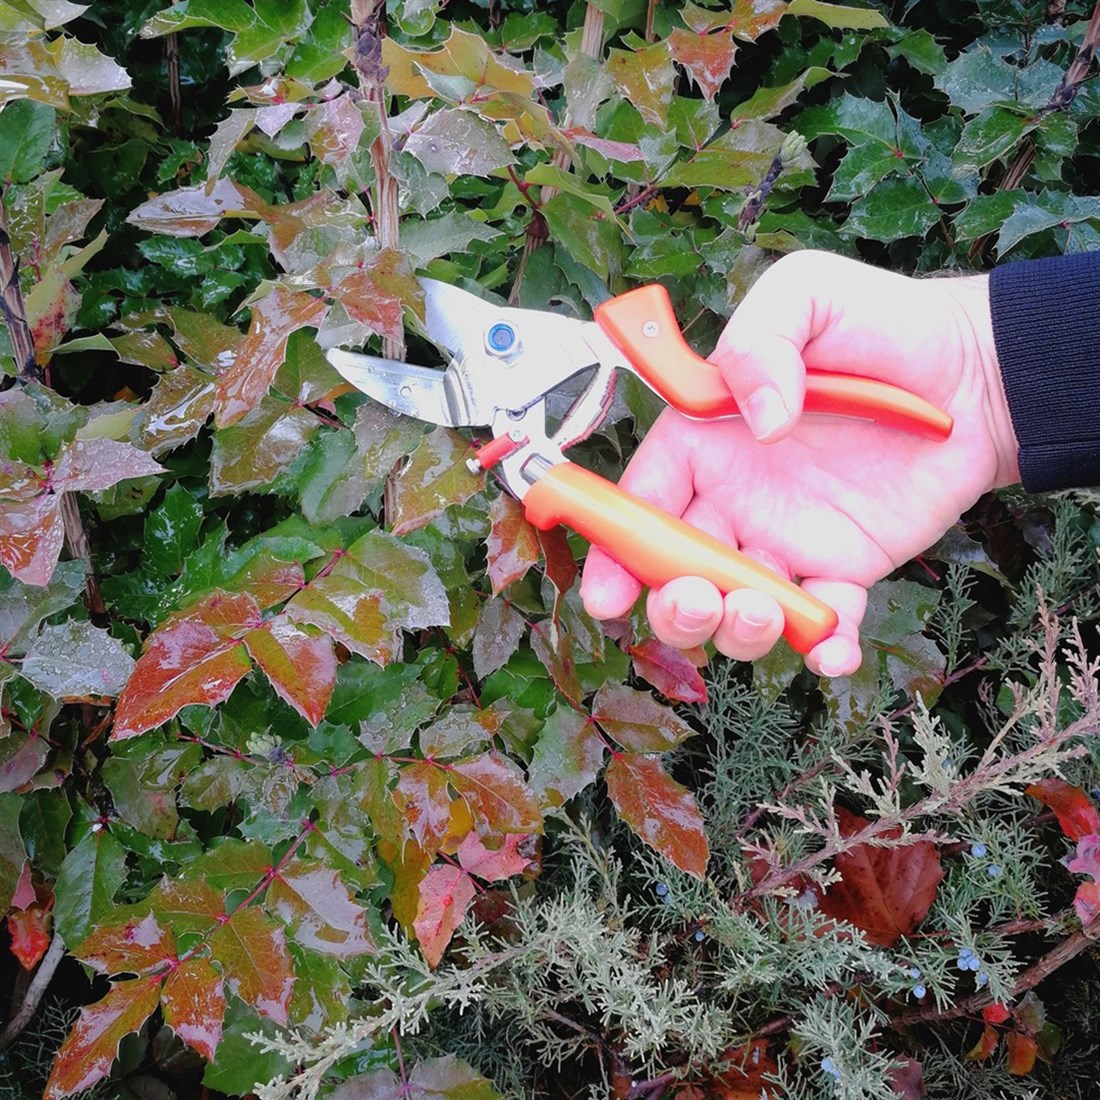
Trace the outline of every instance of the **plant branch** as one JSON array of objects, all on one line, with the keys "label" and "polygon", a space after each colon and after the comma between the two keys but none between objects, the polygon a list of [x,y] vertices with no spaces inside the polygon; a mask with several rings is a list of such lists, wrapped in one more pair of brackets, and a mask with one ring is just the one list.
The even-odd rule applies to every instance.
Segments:
[{"label": "plant branch", "polygon": [[44,374],[36,361],[33,337],[29,325],[19,279],[19,261],[12,250],[3,201],[0,199],[0,305],[8,330],[20,382],[44,381]]},{"label": "plant branch", "polygon": [[11,1046],[33,1017],[44,995],[65,952],[65,945],[60,935],[55,932],[49,945],[28,988],[18,1011],[0,1034],[0,1049],[5,1049]]}]

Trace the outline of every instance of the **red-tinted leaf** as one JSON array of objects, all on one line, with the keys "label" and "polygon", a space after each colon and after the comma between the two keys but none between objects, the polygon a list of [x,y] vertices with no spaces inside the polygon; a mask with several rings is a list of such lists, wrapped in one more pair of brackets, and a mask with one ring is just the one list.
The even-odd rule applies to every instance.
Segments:
[{"label": "red-tinted leaf", "polygon": [[888,1078],[895,1093],[904,1100],[922,1100],[928,1094],[923,1078],[923,1067],[921,1063],[911,1058],[905,1060],[899,1065],[892,1066],[888,1073]]},{"label": "red-tinted leaf", "polygon": [[23,502],[5,500],[0,507],[0,563],[7,568],[16,579],[28,584],[42,587],[48,584],[60,555],[64,540],[64,531],[60,509],[60,495],[45,493]]},{"label": "red-tinted leaf", "polygon": [[562,527],[558,526],[545,531],[539,531],[538,535],[545,561],[546,573],[560,594],[568,592],[572,587],[578,574],[577,564]]},{"label": "red-tinted leaf", "polygon": [[625,163],[641,161],[645,161],[645,154],[640,146],[630,143],[603,138],[580,127],[563,128],[561,134],[574,144],[593,149],[605,157]]},{"label": "red-tinted leaf", "polygon": [[423,292],[404,254],[393,249],[383,249],[374,256],[367,265],[354,271],[334,286],[327,288],[329,293],[342,304],[352,318],[380,335],[394,339],[400,338],[403,332],[403,311],[408,308],[423,316]]},{"label": "red-tinted leaf", "polygon": [[642,753],[663,752],[671,749],[692,735],[692,729],[667,706],[660,703],[649,694],[620,685],[608,685],[600,689],[593,702],[592,715],[605,731],[628,751]]},{"label": "red-tinted leaf", "polygon": [[1016,1076],[1023,1076],[1029,1074],[1034,1067],[1038,1051],[1038,1046],[1035,1039],[1017,1031],[1011,1031],[1006,1034],[1005,1039],[1008,1050],[1007,1068],[1009,1073]]},{"label": "red-tinted leaf", "polygon": [[332,99],[323,101],[310,109],[306,117],[306,136],[314,156],[338,169],[342,168],[357,148],[365,127],[363,115],[359,107],[348,94],[343,94]]},{"label": "red-tinted leaf", "polygon": [[537,530],[526,520],[519,502],[503,492],[493,500],[490,507],[491,529],[486,542],[488,575],[491,583],[493,594],[497,595],[514,582],[520,580],[539,559],[539,543]]},{"label": "red-tinted leaf", "polygon": [[730,1067],[707,1082],[705,1096],[725,1100],[761,1100],[762,1095],[768,1100],[775,1096],[774,1088],[767,1076],[778,1073],[778,1063],[765,1040],[754,1040],[748,1045],[729,1050],[722,1054],[721,1061],[729,1063]]},{"label": "red-tinted leaf", "polygon": [[95,970],[108,976],[126,973],[143,974],[161,967],[176,956],[175,940],[169,928],[161,925],[153,914],[149,913],[142,917],[134,917],[122,923],[97,927],[78,946],[74,953]]},{"label": "red-tinted leaf", "polygon": [[560,707],[548,717],[536,743],[529,770],[531,788],[548,806],[560,806],[595,781],[606,751],[604,742],[591,719],[569,707]]},{"label": "red-tinted leaf", "polygon": [[207,958],[195,956],[184,960],[166,979],[161,995],[161,1007],[166,1023],[180,1039],[208,1060],[213,1060],[221,1038],[226,1001],[221,977]]},{"label": "red-tinted leaf", "polygon": [[398,782],[392,797],[405,820],[412,835],[427,853],[434,855],[450,831],[451,825],[451,797],[443,770],[435,764],[425,762],[407,766],[401,769]]},{"label": "red-tinted leaf", "polygon": [[1011,1018],[1012,1013],[1010,1009],[1003,1004],[997,1003],[985,1007],[982,1011],[982,1015],[985,1022],[992,1025],[1002,1024]]},{"label": "red-tinted leaf", "polygon": [[55,469],[53,483],[55,489],[70,491],[103,491],[124,480],[155,475],[164,472],[164,468],[149,455],[131,445],[104,438],[95,438],[87,440],[77,440],[62,453]]},{"label": "red-tinted leaf", "polygon": [[457,857],[464,870],[486,881],[494,882],[509,878],[524,871],[533,861],[533,856],[525,854],[534,848],[534,838],[517,834],[510,834],[505,837],[502,845],[495,850],[487,848],[475,832],[470,832],[458,847]]},{"label": "red-tinted leaf", "polygon": [[673,59],[687,70],[702,92],[704,97],[709,100],[714,98],[729,75],[732,68],[737,48],[731,31],[721,30],[712,34],[699,34],[679,27],[670,32],[667,40]]},{"label": "red-tinted leaf", "polygon": [[1069,839],[1076,841],[1090,835],[1100,834],[1100,813],[1084,790],[1059,778],[1051,777],[1025,788],[1027,793],[1049,807],[1054,811],[1063,830]]},{"label": "red-tinted leaf", "polygon": [[483,487],[483,477],[473,474],[465,464],[470,452],[468,443],[452,429],[438,427],[423,438],[404,466],[392,475],[388,485],[387,502],[394,535],[406,534],[426,525],[443,513],[447,507],[464,503]]},{"label": "red-tinted leaf", "polygon": [[346,959],[373,953],[374,947],[367,932],[365,911],[353,899],[335,870],[318,861],[308,860],[295,860],[282,869],[272,882],[265,897],[265,907],[287,925],[295,943],[323,955]]},{"label": "red-tinted leaf", "polygon": [[666,698],[685,703],[706,703],[708,697],[705,683],[698,669],[706,664],[706,655],[702,650],[684,651],[668,645],[655,638],[647,638],[639,644],[628,646],[626,652],[631,656],[635,673],[656,687]]},{"label": "red-tinted leaf", "polygon": [[621,93],[639,112],[646,122],[663,129],[667,123],[668,107],[672,99],[675,74],[667,41],[663,40],[639,50],[610,50],[605,66]]},{"label": "red-tinted leaf", "polygon": [[11,942],[11,950],[25,970],[31,970],[37,965],[49,946],[51,938],[48,929],[50,918],[47,909],[36,905],[21,909],[15,909],[8,915],[7,924]]},{"label": "red-tinted leaf", "polygon": [[450,785],[467,801],[479,830],[501,833],[541,833],[543,829],[541,809],[538,799],[524,781],[517,766],[495,751],[490,751],[446,767]]},{"label": "red-tinted leaf", "polygon": [[236,636],[261,625],[261,612],[255,600],[249,595],[217,592],[171,618],[148,639],[145,650],[118,702],[112,736],[115,740],[131,737],[160,725],[189,704],[215,705],[227,699],[234,686],[250,671],[251,665],[245,648]]},{"label": "red-tinted leaf", "polygon": [[188,932],[207,933],[225,913],[225,896],[203,879],[175,880],[165,878],[155,888],[148,901],[154,913],[180,935]]},{"label": "red-tinted leaf", "polygon": [[426,960],[433,968],[439,963],[456,929],[461,923],[476,892],[473,880],[465,871],[450,865],[438,865],[431,868],[419,886],[419,904],[413,925]]},{"label": "red-tinted leaf", "polygon": [[1067,862],[1067,869],[1074,873],[1088,875],[1095,881],[1100,882],[1100,835],[1090,835],[1081,838],[1078,842],[1076,854],[1073,859]]},{"label": "red-tinted leaf", "polygon": [[261,628],[248,632],[243,639],[251,656],[262,669],[279,695],[315,727],[322,721],[335,685],[337,665],[332,638],[308,633],[283,614],[267,622]]},{"label": "red-tinted leaf", "polygon": [[982,1034],[975,1046],[965,1055],[966,1060],[973,1061],[983,1061],[989,1058],[995,1051],[999,1042],[999,1033],[988,1024],[984,1026]]},{"label": "red-tinted leaf", "polygon": [[1100,914],[1100,883],[1094,882],[1088,882],[1080,884],[1074,896],[1074,908],[1083,925],[1090,925]]},{"label": "red-tinted leaf", "polygon": [[[868,941],[880,946],[894,946],[902,936],[913,933],[930,908],[943,875],[938,849],[931,842],[922,841],[891,849],[858,844],[836,857],[835,866],[842,879],[827,888],[820,900],[820,908],[827,916],[846,921],[863,931]],[[837,814],[843,836],[850,836],[867,825],[867,820],[838,807]]]},{"label": "red-tinted leaf", "polygon": [[160,982],[146,978],[116,983],[101,1000],[83,1008],[75,1025],[56,1056],[42,1100],[57,1100],[88,1088],[107,1075],[115,1059],[121,1039],[138,1030],[157,1006],[160,993]]},{"label": "red-tinted leaf", "polygon": [[277,284],[266,297],[252,305],[252,317],[248,334],[238,350],[234,364],[219,377],[214,405],[215,420],[219,428],[232,425],[244,417],[266,394],[277,371],[285,357],[287,340],[291,333],[301,328],[319,326],[329,309],[322,299]]},{"label": "red-tinted leaf", "polygon": [[462,1061],[449,1055],[417,1063],[412,1069],[407,1083],[402,1082],[393,1070],[383,1067],[343,1081],[329,1095],[329,1100],[500,1100],[500,1096],[491,1083]]},{"label": "red-tinted leaf", "polygon": [[335,570],[327,576],[314,581],[295,598],[287,609],[288,616],[295,620],[311,624],[325,631],[352,651],[385,666],[395,656],[396,646],[394,630],[387,618],[382,592],[363,588],[354,578]]},{"label": "red-tinted leaf", "polygon": [[293,971],[283,929],[256,907],[236,911],[231,918],[214,932],[210,940],[214,959],[220,965],[231,992],[261,1013],[284,1027],[288,1021],[287,1011],[293,987]]},{"label": "red-tinted leaf", "polygon": [[[706,12],[709,17],[718,17],[721,21],[719,25],[729,25],[736,37],[748,42],[754,42],[761,35],[776,26],[786,11],[787,5],[786,0],[735,0],[731,11]],[[692,10],[697,12],[704,10],[693,6]]]},{"label": "red-tinted leaf", "polygon": [[208,192],[205,184],[169,192],[153,198],[135,208],[126,220],[151,232],[174,236],[201,236],[213,229],[224,216],[254,216],[267,205],[254,192],[227,179],[220,179]]},{"label": "red-tinted leaf", "polygon": [[556,687],[566,698],[576,702],[583,694],[576,667],[573,636],[569,633],[558,630],[552,621],[546,621],[532,628],[530,642],[532,650],[549,673]]},{"label": "red-tinted leaf", "polygon": [[475,672],[479,679],[483,679],[506,664],[517,650],[527,626],[526,619],[504,598],[498,597],[484,601],[474,634],[471,648]]},{"label": "red-tinted leaf", "polygon": [[645,843],[682,870],[699,878],[705,875],[709,854],[709,847],[701,814],[691,793],[667,774],[659,757],[634,754],[616,754],[605,772],[608,794],[623,820]]}]

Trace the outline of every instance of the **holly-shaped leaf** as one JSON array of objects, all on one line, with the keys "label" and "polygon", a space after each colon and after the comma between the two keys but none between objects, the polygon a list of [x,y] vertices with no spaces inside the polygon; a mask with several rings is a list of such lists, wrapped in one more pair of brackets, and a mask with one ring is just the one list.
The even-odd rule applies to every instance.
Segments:
[{"label": "holly-shaped leaf", "polygon": [[659,756],[617,752],[613,756],[606,773],[608,794],[622,819],[645,843],[682,870],[698,878],[704,877],[709,857],[709,848],[702,816],[691,793],[667,774]]},{"label": "holly-shaped leaf", "polygon": [[48,909],[35,903],[23,909],[14,909],[8,914],[7,925],[11,941],[11,950],[25,971],[33,970],[47,950],[51,941],[49,929],[50,919]]},{"label": "holly-shaped leaf", "polygon": [[74,954],[98,972],[109,977],[129,973],[141,975],[161,968],[176,957],[175,941],[170,929],[164,925],[150,912],[140,917],[134,916],[119,924],[98,925],[74,950]]},{"label": "holly-shaped leaf", "polygon": [[516,651],[527,628],[527,622],[517,609],[506,599],[499,597],[484,601],[472,641],[471,649],[475,672],[479,679],[483,679],[505,665]]},{"label": "holly-shaped leaf", "polygon": [[732,29],[722,29],[712,34],[702,33],[676,28],[669,35],[667,40],[673,59],[686,69],[708,100],[714,99],[732,69],[737,48]]},{"label": "holly-shaped leaf", "polygon": [[1053,809],[1065,834],[1070,840],[1079,841],[1090,835],[1100,834],[1100,816],[1094,803],[1083,789],[1056,777],[1050,777],[1026,788],[1026,793]]},{"label": "holly-shaped leaf", "polygon": [[367,263],[359,266],[326,290],[343,305],[350,317],[379,335],[393,339],[399,338],[403,331],[403,313],[406,308],[422,317],[424,309],[424,294],[404,254],[394,249],[383,249],[374,254]]},{"label": "holly-shaped leaf", "polygon": [[635,673],[646,680],[666,697],[675,701],[687,703],[707,703],[706,685],[698,669],[706,664],[706,655],[702,650],[686,651],[675,648],[652,637],[626,647],[626,652],[630,655]]},{"label": "holly-shaped leaf", "polygon": [[490,506],[490,533],[486,541],[487,571],[494,596],[499,594],[511,584],[521,579],[539,559],[539,543],[537,530],[527,521],[518,502],[508,494],[502,493],[493,499]]},{"label": "holly-shaped leaf", "polygon": [[237,909],[212,935],[210,941],[213,958],[219,965],[231,992],[279,1025],[285,1026],[288,1022],[288,1009],[294,981],[293,970],[283,929],[258,908]]},{"label": "holly-shaped leaf", "polygon": [[387,497],[393,533],[399,535],[406,534],[426,525],[443,513],[447,507],[464,503],[483,487],[484,478],[472,473],[465,464],[470,455],[469,444],[452,429],[438,427],[422,439],[403,468],[392,476]]},{"label": "holly-shaped leaf", "polygon": [[472,831],[464,839],[455,853],[464,871],[486,881],[495,882],[509,878],[526,870],[535,859],[529,852],[534,851],[535,838],[514,834],[506,835],[500,847],[493,849],[486,847],[477,833]]},{"label": "holly-shaped leaf", "polygon": [[640,50],[610,49],[606,66],[621,95],[638,110],[644,120],[651,125],[663,128],[667,122],[668,106],[672,98],[675,75],[668,41],[662,40]]},{"label": "holly-shaped leaf", "polygon": [[[931,907],[943,875],[938,848],[928,840],[889,849],[857,844],[836,856],[835,866],[842,879],[830,885],[821,895],[819,907],[827,916],[848,922],[863,931],[867,940],[876,945],[888,947],[914,932]],[[849,836],[867,826],[868,820],[839,807],[836,812],[842,835]]]},{"label": "holly-shaped leaf", "polygon": [[45,627],[27,652],[22,668],[23,677],[55,699],[79,700],[91,697],[117,696],[125,686],[135,666],[134,660],[120,642],[104,629],[87,622],[68,620],[61,624]]},{"label": "holly-shaped leaf", "polygon": [[268,205],[252,190],[222,177],[209,191],[205,185],[183,188],[156,196],[139,205],[127,216],[127,222],[153,233],[182,237],[200,237],[214,229],[223,217],[237,217],[257,219]]},{"label": "holly-shaped leaf", "polygon": [[469,110],[444,108],[428,115],[427,119],[411,132],[404,148],[419,160],[427,171],[445,175],[488,175],[495,170],[515,163],[515,159],[497,128]]},{"label": "holly-shaped leaf", "polygon": [[170,972],[163,984],[160,1003],[165,1022],[181,1040],[209,1061],[213,1061],[221,1040],[226,1006],[226,1000],[221,976],[207,958],[195,955],[184,960]]},{"label": "holly-shaped leaf", "polygon": [[311,633],[283,614],[244,634],[243,641],[250,655],[265,673],[278,694],[316,728],[325,715],[336,682],[337,664],[332,639],[327,636]]},{"label": "holly-shaped leaf", "polygon": [[498,833],[541,833],[544,829],[539,801],[524,780],[517,766],[494,750],[445,766],[450,784],[470,807],[475,825],[482,831]]},{"label": "holly-shaped leaf", "polygon": [[368,935],[365,910],[355,902],[335,870],[320,861],[297,859],[282,867],[269,886],[264,903],[266,909],[286,924],[295,943],[323,955],[345,959],[373,953],[375,948]]},{"label": "holly-shaped leaf", "polygon": [[116,1057],[120,1040],[138,1030],[156,1008],[160,997],[160,984],[143,978],[115,983],[101,1000],[83,1008],[73,1029],[57,1053],[42,1100],[56,1100],[84,1090],[107,1076]]},{"label": "holly-shaped leaf", "polygon": [[444,770],[432,762],[425,761],[401,768],[397,784],[393,792],[393,800],[422,851],[434,856],[452,829],[452,800]]},{"label": "holly-shaped leaf", "polygon": [[691,736],[693,731],[672,709],[656,700],[647,692],[637,691],[622,685],[605,685],[597,694],[593,702],[592,716],[623,748],[636,753],[656,753],[670,750]]},{"label": "holly-shaped leaf", "polygon": [[54,921],[57,929],[67,943],[78,944],[112,906],[114,895],[126,878],[126,853],[120,841],[106,829],[100,828],[86,834],[64,857],[55,887]]},{"label": "holly-shaped leaf", "polygon": [[469,874],[459,868],[445,864],[432,867],[419,886],[419,903],[413,924],[417,938],[429,966],[434,967],[438,965],[455,931],[461,923],[477,890]]},{"label": "holly-shaped leaf", "polygon": [[605,743],[589,717],[568,707],[559,707],[547,719],[536,743],[529,770],[530,785],[542,802],[550,806],[560,806],[595,781],[606,751]]}]

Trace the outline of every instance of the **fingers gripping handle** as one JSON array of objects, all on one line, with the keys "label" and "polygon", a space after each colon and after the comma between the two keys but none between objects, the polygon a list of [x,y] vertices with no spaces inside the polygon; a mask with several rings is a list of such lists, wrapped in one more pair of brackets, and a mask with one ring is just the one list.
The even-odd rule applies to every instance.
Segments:
[{"label": "fingers gripping handle", "polygon": [[[683,339],[667,290],[656,283],[633,290],[603,303],[595,310],[595,319],[639,374],[666,402],[690,417],[709,418],[739,414],[739,409],[717,367],[695,354]],[[840,373],[808,372],[805,411],[870,419],[938,442],[947,439],[954,425],[951,416],[909,391],[874,379]]]},{"label": "fingers gripping handle", "polygon": [[804,654],[835,631],[838,619],[834,610],[763,566],[712,537],[581,467],[567,462],[551,466],[527,492],[524,501],[526,516],[536,527],[544,530],[562,522],[608,553],[643,584],[655,588],[683,575],[701,576],[715,584],[723,594],[742,588],[753,588],[775,597],[785,614],[784,636],[795,650]]}]

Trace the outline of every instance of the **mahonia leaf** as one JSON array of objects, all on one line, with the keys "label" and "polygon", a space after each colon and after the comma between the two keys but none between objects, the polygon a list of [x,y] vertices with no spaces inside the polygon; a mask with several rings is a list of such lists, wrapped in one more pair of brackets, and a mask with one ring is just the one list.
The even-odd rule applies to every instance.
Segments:
[{"label": "mahonia leaf", "polygon": [[606,65],[621,95],[638,110],[644,120],[651,125],[662,128],[667,124],[668,107],[672,98],[675,76],[668,41],[660,41],[640,50],[610,49]]},{"label": "mahonia leaf", "polygon": [[74,954],[98,972],[109,977],[123,973],[144,974],[162,967],[176,956],[175,940],[170,929],[161,925],[151,911],[141,917],[133,917],[120,924],[99,925],[75,948]]},{"label": "mahonia leaf", "polygon": [[337,283],[326,288],[327,292],[342,304],[351,318],[379,335],[393,339],[399,339],[403,332],[403,311],[407,308],[422,318],[424,311],[424,293],[405,256],[395,249],[383,249],[372,256],[369,262],[348,274]]},{"label": "mahonia leaf", "polygon": [[667,751],[690,737],[693,731],[672,709],[656,700],[647,692],[637,691],[622,685],[605,685],[597,694],[593,702],[592,717],[621,745],[630,752],[651,753]]},{"label": "mahonia leaf", "polygon": [[725,29],[713,34],[701,34],[677,28],[669,34],[667,41],[673,59],[687,70],[702,92],[705,98],[710,100],[716,97],[722,85],[729,75],[732,68],[737,48],[731,29]]},{"label": "mahonia leaf", "polygon": [[466,175],[487,176],[495,170],[515,163],[515,159],[497,128],[469,110],[445,108],[434,112],[407,137],[405,150],[418,159],[427,171],[445,175]]},{"label": "mahonia leaf", "polygon": [[530,785],[542,802],[549,806],[560,806],[595,781],[607,747],[590,717],[568,707],[560,707],[547,718],[534,749],[529,770]]},{"label": "mahonia leaf", "polygon": [[192,955],[173,968],[164,982],[161,994],[161,1008],[165,1022],[181,1040],[209,1061],[213,1061],[221,1040],[226,1004],[222,978],[207,958]]},{"label": "mahonia leaf", "polygon": [[61,624],[44,628],[28,651],[22,666],[22,676],[55,699],[84,699],[90,697],[117,696],[124,687],[135,666],[134,660],[119,641],[103,629],[87,622],[68,620]]},{"label": "mahonia leaf", "polygon": [[983,1028],[983,1032],[975,1046],[963,1056],[969,1061],[983,1061],[991,1057],[997,1048],[1000,1036],[997,1030],[986,1023]]},{"label": "mahonia leaf", "polygon": [[668,645],[655,638],[646,638],[642,642],[627,646],[626,651],[631,657],[635,673],[657,688],[666,698],[685,703],[706,703],[708,699],[706,685],[698,669],[706,664],[706,654],[700,649],[685,651]]},{"label": "mahonia leaf", "polygon": [[1050,777],[1027,787],[1025,792],[1049,807],[1054,811],[1065,834],[1070,840],[1079,841],[1087,836],[1100,834],[1100,816],[1093,802],[1083,789],[1056,777]]},{"label": "mahonia leaf", "polygon": [[263,625],[259,604],[248,594],[217,592],[172,617],[150,637],[130,679],[117,704],[112,739],[130,738],[162,724],[190,704],[213,706],[227,699],[237,683],[251,670],[251,662],[239,635]]},{"label": "mahonia leaf", "polygon": [[160,985],[144,978],[115,983],[103,999],[81,1009],[79,1018],[57,1054],[43,1096],[43,1100],[56,1100],[84,1090],[107,1076],[116,1057],[120,1040],[138,1030],[156,1008],[160,997]]},{"label": "mahonia leaf", "polygon": [[834,28],[871,30],[889,27],[889,23],[878,10],[822,2],[824,0],[791,0],[786,9],[786,14],[811,17],[817,19]]},{"label": "mahonia leaf", "polygon": [[230,991],[277,1024],[284,1026],[288,1023],[288,1009],[294,981],[292,965],[283,929],[258,908],[237,909],[211,936],[210,941],[213,958],[221,968]]},{"label": "mahonia leaf", "polygon": [[419,944],[430,967],[438,965],[455,931],[459,927],[476,892],[476,886],[468,873],[451,865],[438,865],[432,867],[419,886],[419,903],[413,924]]},{"label": "mahonia leaf", "polygon": [[309,633],[283,614],[244,634],[242,639],[251,657],[265,673],[277,693],[312,725],[316,728],[324,717],[336,682],[337,664],[332,639],[327,636]]},{"label": "mahonia leaf", "polygon": [[527,627],[526,621],[510,602],[500,597],[484,601],[472,641],[472,656],[475,673],[479,679],[483,679],[506,664],[516,651]]},{"label": "mahonia leaf", "polygon": [[346,959],[374,953],[375,948],[368,934],[364,909],[354,901],[336,871],[320,861],[299,859],[281,868],[269,886],[264,903],[266,909],[286,924],[295,943],[322,955]]},{"label": "mahonia leaf", "polygon": [[420,1062],[413,1067],[407,1081],[400,1080],[394,1071],[384,1066],[361,1075],[347,1079],[337,1086],[330,1095],[330,1100],[500,1100],[500,1096],[491,1083],[462,1061],[451,1055]]},{"label": "mahonia leaf", "polygon": [[1100,883],[1094,882],[1081,883],[1075,893],[1074,902],[1074,908],[1083,926],[1090,925],[1100,914]]},{"label": "mahonia leaf", "polygon": [[[41,622],[55,613],[69,608],[78,600],[85,575],[84,562],[74,561],[59,564],[45,586],[31,586],[15,580],[0,595],[0,647],[5,659],[24,655],[32,642]],[[14,674],[14,668],[6,672],[4,663],[0,663],[0,681]]]},{"label": "mahonia leaf", "polygon": [[214,406],[215,422],[219,428],[236,424],[264,398],[285,357],[288,338],[296,330],[306,327],[319,327],[329,308],[322,299],[277,283],[268,295],[252,305],[252,316],[248,333],[238,350],[233,365],[218,378]]},{"label": "mahonia leaf", "polygon": [[526,519],[519,503],[508,494],[502,493],[491,501],[490,510],[491,529],[486,541],[487,569],[494,597],[511,584],[523,578],[531,567],[538,563],[540,550],[537,530]]},{"label": "mahonia leaf", "polygon": [[358,148],[366,125],[361,109],[348,93],[331,98],[311,107],[306,117],[305,134],[313,155],[337,170],[338,176]]},{"label": "mahonia leaf", "polygon": [[[826,915],[847,922],[862,930],[868,942],[888,948],[915,930],[931,908],[943,875],[938,848],[928,840],[917,842],[890,849],[858,843],[835,857],[835,867],[841,878],[822,892],[818,908]],[[837,806],[836,813],[842,836],[850,836],[869,824],[866,819]],[[879,836],[896,839],[900,832],[893,830]]]},{"label": "mahonia leaf", "polygon": [[392,797],[410,832],[422,850],[430,855],[434,855],[452,830],[452,801],[445,772],[436,764],[427,761],[402,767]]},{"label": "mahonia leaf", "polygon": [[[702,9],[691,3],[685,4],[684,20],[697,31],[709,30],[719,26],[729,25],[735,36],[747,42],[754,42],[764,33],[776,27],[787,10],[787,0],[734,0],[731,11]],[[697,13],[706,13],[702,17]]]},{"label": "mahonia leaf", "polygon": [[391,477],[387,499],[393,533],[399,535],[406,534],[426,525],[439,516],[450,506],[464,503],[484,486],[484,478],[472,473],[465,464],[470,452],[469,444],[452,429],[438,427],[422,439],[404,466]]},{"label": "mahonia leaf", "polygon": [[50,919],[49,910],[40,905],[32,905],[22,909],[14,909],[7,915],[7,926],[11,941],[11,950],[25,971],[31,971],[36,967],[50,945],[51,937],[48,930]]},{"label": "mahonia leaf", "polygon": [[538,532],[541,547],[545,563],[546,574],[559,592],[563,595],[571,589],[578,575],[577,563],[562,527],[556,526],[549,530]]},{"label": "mahonia leaf", "polygon": [[666,773],[659,756],[620,753],[614,754],[606,772],[608,794],[622,819],[645,843],[682,870],[700,879],[705,875],[710,853],[702,816],[691,793]]},{"label": "mahonia leaf", "polygon": [[1005,1040],[1008,1051],[1007,1068],[1009,1073],[1016,1076],[1026,1076],[1033,1070],[1038,1052],[1038,1045],[1035,1039],[1017,1030],[1013,1030],[1006,1033]]},{"label": "mahonia leaf", "polygon": [[575,702],[579,700],[583,694],[577,671],[573,637],[570,633],[556,629],[552,622],[544,622],[532,628],[530,642],[531,648],[551,677],[556,687],[566,698]]},{"label": "mahonia leaf", "polygon": [[214,229],[223,217],[259,218],[268,206],[257,194],[246,187],[222,178],[209,190],[202,184],[165,193],[148,200],[131,211],[126,220],[137,227],[162,235],[184,237],[200,237]]},{"label": "mahonia leaf", "polygon": [[210,461],[209,484],[211,497],[236,494],[269,486],[292,465],[306,445],[319,433],[321,425],[317,417],[306,409],[288,403],[274,396],[263,397],[240,421],[215,433]]},{"label": "mahonia leaf", "polygon": [[535,838],[516,834],[508,834],[499,848],[493,849],[487,848],[476,832],[469,832],[458,848],[456,854],[462,868],[467,872],[489,882],[501,881],[525,871],[534,861],[533,856],[525,854],[534,847]]},{"label": "mahonia leaf", "polygon": [[112,906],[115,893],[126,878],[126,853],[118,839],[108,830],[101,828],[87,834],[69,851],[61,865],[55,887],[54,921],[58,932],[67,943],[79,943]]},{"label": "mahonia leaf", "polygon": [[186,364],[164,375],[158,380],[148,401],[142,406],[134,420],[131,438],[143,448],[154,454],[173,449],[194,438],[213,411],[216,381],[210,376]]},{"label": "mahonia leaf", "polygon": [[510,833],[514,832],[541,833],[544,829],[539,801],[525,782],[517,766],[493,750],[469,759],[445,766],[450,785],[469,805],[479,832]]}]

